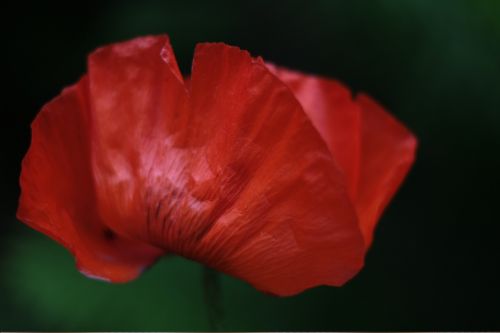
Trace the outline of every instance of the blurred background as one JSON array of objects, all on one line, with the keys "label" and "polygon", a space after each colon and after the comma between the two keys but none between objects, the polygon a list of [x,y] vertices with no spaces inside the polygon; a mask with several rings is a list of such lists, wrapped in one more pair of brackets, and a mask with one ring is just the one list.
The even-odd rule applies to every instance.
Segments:
[{"label": "blurred background", "polygon": [[500,156],[500,1],[477,0],[253,1],[147,1],[68,2],[57,6],[41,2],[18,2],[3,11],[3,81],[8,91],[3,100],[0,224],[0,330],[84,331],[135,330],[149,331],[210,330],[203,294],[201,265],[179,258],[163,259],[134,283],[113,285],[87,279],[76,271],[72,258],[63,247],[18,222],[15,217],[19,192],[18,181],[21,160],[29,145],[31,121],[42,106],[84,73],[86,55],[98,46],[146,34],[166,33],[170,35],[181,69],[188,74],[195,43],[203,41],[220,41],[239,46],[278,64],[339,79],[356,91],[364,91],[375,97],[419,136],[420,144],[417,161],[407,180],[382,218],[363,271],[343,288],[318,287],[292,298],[278,298],[261,294],[244,283],[221,275],[220,300],[223,313],[218,326],[220,330],[296,331],[305,330],[500,330],[500,220],[499,216]]}]

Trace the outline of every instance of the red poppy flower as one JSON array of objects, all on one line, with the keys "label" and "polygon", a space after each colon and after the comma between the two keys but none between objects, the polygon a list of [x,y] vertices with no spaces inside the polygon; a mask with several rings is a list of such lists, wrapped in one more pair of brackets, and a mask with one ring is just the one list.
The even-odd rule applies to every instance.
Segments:
[{"label": "red poppy flower", "polygon": [[342,285],[360,270],[377,221],[413,162],[416,141],[412,134],[367,95],[352,96],[339,82],[282,69],[253,58],[245,51],[219,43],[203,43],[196,47],[190,80],[183,80],[167,37],[140,38],[98,49],[89,56],[87,74],[44,107],[32,124],[32,143],[23,163],[18,217],[32,227],[48,235],[69,249],[75,257],[80,271],[89,276],[115,282],[124,282],[135,278],[159,257],[168,253],[184,256],[246,281],[260,290],[278,295],[291,295],[317,285]]}]

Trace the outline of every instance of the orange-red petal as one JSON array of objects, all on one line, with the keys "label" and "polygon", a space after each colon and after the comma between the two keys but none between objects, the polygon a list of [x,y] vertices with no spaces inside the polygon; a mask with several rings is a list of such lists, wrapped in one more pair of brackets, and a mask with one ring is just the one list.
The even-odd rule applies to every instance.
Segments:
[{"label": "orange-red petal", "polygon": [[338,81],[317,76],[310,75],[269,64],[266,64],[271,71],[290,88],[317,130],[327,145],[346,177],[350,194],[353,198],[357,189],[360,165],[361,131],[360,107],[353,101],[350,91]]},{"label": "orange-red petal", "polygon": [[202,231],[195,239],[190,240],[189,247],[182,245],[183,254],[247,281],[260,290],[279,295],[291,295],[317,285],[341,285],[357,273],[363,264],[364,244],[356,220],[355,212],[348,195],[344,177],[333,160],[327,147],[288,88],[271,73],[261,61],[252,59],[248,53],[222,44],[199,44],[195,52],[191,82],[192,112],[202,119],[195,125],[191,136],[192,144],[204,144],[208,176],[204,182],[195,182],[193,188],[204,198],[216,197],[214,208],[198,229]]},{"label": "orange-red petal", "polygon": [[66,89],[56,98],[45,106],[32,123],[32,140],[30,148],[23,161],[21,180],[21,194],[18,211],[18,218],[34,228],[48,235],[69,249],[75,256],[79,270],[89,276],[115,282],[129,281],[139,275],[143,269],[151,264],[162,252],[154,247],[132,240],[117,234],[106,225],[97,212],[95,190],[90,161],[90,140],[87,86],[88,81],[85,77],[77,84]]},{"label": "orange-red petal", "polygon": [[408,172],[414,160],[416,145],[416,139],[406,128],[367,95],[359,95],[356,99],[352,98],[350,91],[337,81],[317,76],[305,74],[268,64],[271,71],[291,89],[301,104],[339,164],[348,180],[349,192],[357,211],[359,222],[367,247],[371,244],[374,228],[380,216]]},{"label": "orange-red petal", "polygon": [[96,189],[98,210],[109,225],[132,238],[136,238],[148,242],[158,237],[157,224],[151,223],[159,212],[161,200],[172,200],[168,197],[175,191],[182,192],[186,179],[182,176],[188,171],[185,162],[186,151],[181,145],[189,113],[187,93],[167,36],[149,36],[100,48],[91,54],[88,61],[90,100],[92,111],[92,162],[94,177],[98,185]]}]

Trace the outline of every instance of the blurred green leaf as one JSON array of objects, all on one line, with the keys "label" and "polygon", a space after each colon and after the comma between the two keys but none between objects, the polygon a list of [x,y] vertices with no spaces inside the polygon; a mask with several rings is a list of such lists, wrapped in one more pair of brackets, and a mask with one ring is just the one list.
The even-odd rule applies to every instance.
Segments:
[{"label": "blurred green leaf", "polygon": [[56,243],[40,235],[32,235],[11,240],[11,255],[3,265],[4,272],[8,272],[4,278],[18,309],[22,310],[26,317],[33,317],[41,326],[37,329],[50,330],[97,330],[101,331],[114,330],[143,330],[147,331],[162,330],[181,330],[186,327],[190,327],[194,330],[208,330],[200,282],[200,268],[198,264],[175,257],[166,258],[155,265],[136,281],[126,284],[111,284],[86,278],[76,270],[72,256]]}]

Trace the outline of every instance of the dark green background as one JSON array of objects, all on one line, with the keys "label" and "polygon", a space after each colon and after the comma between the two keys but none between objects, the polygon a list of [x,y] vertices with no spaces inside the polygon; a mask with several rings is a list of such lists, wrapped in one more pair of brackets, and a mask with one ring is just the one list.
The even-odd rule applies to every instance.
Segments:
[{"label": "dark green background", "polygon": [[75,269],[71,256],[59,245],[15,220],[20,162],[29,144],[29,124],[42,105],[85,72],[85,55],[98,46],[144,34],[169,33],[182,70],[188,72],[195,43],[202,41],[221,41],[239,46],[278,64],[338,78],[357,91],[363,90],[376,97],[415,132],[420,142],[417,162],[404,185],[382,219],[363,271],[343,288],[319,287],[292,298],[277,298],[261,294],[242,282],[222,276],[221,298],[224,315],[219,328],[223,330],[500,330],[500,247],[499,188],[500,182],[500,1],[406,0],[326,1],[215,1],[67,2],[65,6],[22,2],[3,9],[2,32],[2,81],[8,85],[2,103],[2,143],[0,319],[0,330],[209,330],[201,282],[201,266],[179,258],[166,258],[132,284],[112,285],[83,278]]}]

